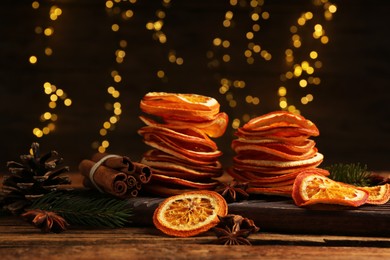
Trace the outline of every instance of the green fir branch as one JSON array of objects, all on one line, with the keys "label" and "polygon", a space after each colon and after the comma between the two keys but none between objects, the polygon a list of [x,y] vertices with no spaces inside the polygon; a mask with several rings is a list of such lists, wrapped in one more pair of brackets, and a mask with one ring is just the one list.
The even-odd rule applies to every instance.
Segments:
[{"label": "green fir branch", "polygon": [[38,209],[55,212],[57,214],[63,217],[68,223],[78,225],[98,227],[106,227],[113,228],[122,227],[131,222],[132,212],[132,208],[126,201],[115,198],[93,191],[70,190],[72,191],[57,191],[51,192],[36,200],[32,204],[28,209]]},{"label": "green fir branch", "polygon": [[333,179],[333,180],[350,184],[357,186],[370,186],[371,181],[370,176],[371,178],[371,173],[367,169],[367,165],[361,165],[358,163],[347,163],[349,164],[341,163],[337,163],[339,164],[334,164],[324,168],[330,172],[329,178]]}]

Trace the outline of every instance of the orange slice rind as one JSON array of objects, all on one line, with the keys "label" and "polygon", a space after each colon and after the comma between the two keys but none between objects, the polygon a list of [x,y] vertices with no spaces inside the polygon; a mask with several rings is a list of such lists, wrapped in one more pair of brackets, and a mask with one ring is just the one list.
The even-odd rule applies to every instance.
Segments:
[{"label": "orange slice rind", "polygon": [[194,236],[207,231],[219,223],[219,219],[218,216],[226,216],[228,211],[228,207],[224,198],[216,192],[212,191],[199,190],[199,191],[188,192],[166,198],[157,208],[154,212],[153,219],[154,226],[167,235],[179,237],[187,237]]}]

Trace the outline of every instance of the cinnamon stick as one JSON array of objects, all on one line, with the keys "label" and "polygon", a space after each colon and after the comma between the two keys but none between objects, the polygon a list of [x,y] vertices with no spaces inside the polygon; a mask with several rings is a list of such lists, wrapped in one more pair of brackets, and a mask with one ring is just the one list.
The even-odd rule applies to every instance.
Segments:
[{"label": "cinnamon stick", "polygon": [[[96,170],[93,176],[93,181],[90,180],[90,183],[95,183],[100,189],[109,194],[113,195],[117,197],[123,198],[127,192],[127,185],[126,180],[127,176],[125,173],[117,171],[103,165],[100,165]],[[85,159],[79,165],[79,169],[81,173],[85,178],[90,179],[90,172],[92,168],[95,164],[93,161]]]},{"label": "cinnamon stick", "polygon": [[144,164],[136,162],[133,162],[133,163],[135,167],[135,173],[138,173],[137,176],[141,182],[145,184],[149,182],[152,176],[152,171],[150,167]]},{"label": "cinnamon stick", "polygon": [[[127,174],[131,174],[135,172],[135,167],[133,163],[128,157],[124,156],[119,156],[115,157],[111,157],[106,159],[102,164],[103,165],[110,168],[117,170],[118,170]],[[111,154],[103,153],[96,153],[92,156],[91,160],[95,162],[99,161],[103,158]]]}]

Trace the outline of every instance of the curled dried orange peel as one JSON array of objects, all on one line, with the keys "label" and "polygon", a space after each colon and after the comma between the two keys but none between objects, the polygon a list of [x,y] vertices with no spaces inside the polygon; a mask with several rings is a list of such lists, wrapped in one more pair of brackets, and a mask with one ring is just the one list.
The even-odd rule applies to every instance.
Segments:
[{"label": "curled dried orange peel", "polygon": [[369,196],[366,203],[369,204],[373,204],[377,205],[384,204],[388,202],[390,198],[390,184],[386,183],[386,184],[368,187],[360,187],[365,190],[369,193]]},{"label": "curled dried orange peel", "polygon": [[155,211],[153,217],[153,222],[156,227],[164,233],[171,236],[184,237],[194,236],[199,234],[205,232],[219,223],[219,219],[218,216],[226,216],[228,211],[228,207],[224,198],[219,193],[212,191],[200,190],[198,191],[188,192],[166,198],[158,207]]},{"label": "curled dried orange peel", "polygon": [[303,172],[296,177],[293,185],[292,196],[296,205],[299,206],[305,206],[319,203],[328,204],[334,204],[357,207],[366,203],[369,196],[369,192],[365,190],[349,184],[338,182],[320,174],[307,172]]}]

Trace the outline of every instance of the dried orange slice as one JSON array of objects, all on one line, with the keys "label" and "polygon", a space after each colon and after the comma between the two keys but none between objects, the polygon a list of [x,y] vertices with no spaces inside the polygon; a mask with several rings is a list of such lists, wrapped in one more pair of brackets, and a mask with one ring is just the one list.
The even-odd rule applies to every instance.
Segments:
[{"label": "dried orange slice", "polygon": [[293,185],[292,196],[296,205],[299,206],[305,206],[318,203],[329,204],[336,204],[357,207],[365,203],[368,198],[368,192],[364,190],[351,185],[333,180],[320,174],[309,172],[303,172],[296,177]]},{"label": "dried orange slice", "polygon": [[168,235],[180,237],[188,237],[197,235],[208,230],[218,224],[219,220],[218,216],[226,216],[228,211],[228,207],[224,198],[216,192],[212,191],[206,191],[202,190],[200,191],[187,192],[182,194],[169,197],[162,202],[154,212],[153,218],[153,222],[156,227],[164,233]]},{"label": "dried orange slice", "polygon": [[191,121],[187,121],[184,125],[182,120],[166,119],[165,120],[169,127],[181,126],[187,128],[195,128],[203,130],[208,136],[215,138],[220,137],[225,133],[228,123],[229,119],[227,114],[223,112],[221,112],[216,115],[214,119],[202,122]]},{"label": "dried orange slice", "polygon": [[202,95],[192,94],[157,92],[148,92],[143,98],[140,103],[140,109],[146,113],[168,119],[172,119],[188,121],[202,121],[213,120],[219,112],[220,105],[216,99]]},{"label": "dried orange slice", "polygon": [[291,128],[291,127],[305,130],[313,136],[319,136],[319,131],[315,124],[309,120],[300,115],[295,114],[285,111],[275,111],[252,119],[242,127],[243,130],[250,131],[259,132],[268,130],[272,129],[285,128]]},{"label": "dried orange slice", "polygon": [[369,193],[369,196],[366,203],[369,204],[375,204],[377,205],[384,204],[388,202],[390,198],[390,184],[386,183],[387,184],[368,187],[360,187],[365,190]]}]

